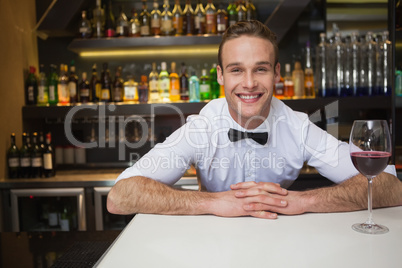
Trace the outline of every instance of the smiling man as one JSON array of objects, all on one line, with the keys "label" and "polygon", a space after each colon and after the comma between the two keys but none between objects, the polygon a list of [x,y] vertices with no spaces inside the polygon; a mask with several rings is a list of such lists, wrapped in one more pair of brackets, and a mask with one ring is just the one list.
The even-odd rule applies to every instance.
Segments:
[{"label": "smiling man", "polygon": [[[182,214],[186,215],[211,214],[222,216],[250,216],[273,219],[277,218],[277,213],[286,214],[299,214],[307,212],[327,212],[360,210],[367,208],[367,180],[354,168],[349,155],[348,144],[339,141],[310,122],[307,115],[292,110],[279,100],[273,97],[273,86],[280,78],[280,65],[278,61],[278,49],[275,35],[264,25],[258,21],[238,22],[230,27],[224,35],[219,49],[218,82],[225,87],[225,99],[212,100],[201,110],[199,115],[189,116],[186,124],[173,133],[164,143],[158,144],[147,154],[120,175],[108,196],[107,205],[109,212],[117,214],[149,213],[162,214]],[[402,184],[396,177],[395,167],[391,165],[374,180],[374,207],[394,206],[402,205]],[[320,174],[336,183],[336,186],[316,189],[302,192],[290,191],[286,189],[296,180],[305,161],[311,166],[315,167]],[[170,187],[181,178],[190,165],[194,165],[204,191],[183,191]],[[155,167],[149,163],[159,163]]]}]

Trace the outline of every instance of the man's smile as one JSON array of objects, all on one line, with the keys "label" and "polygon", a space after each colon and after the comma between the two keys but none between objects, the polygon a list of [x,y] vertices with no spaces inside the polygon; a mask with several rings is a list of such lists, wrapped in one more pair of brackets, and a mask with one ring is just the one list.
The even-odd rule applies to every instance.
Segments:
[{"label": "man's smile", "polygon": [[243,101],[250,102],[250,101],[252,102],[256,101],[260,98],[261,98],[263,94],[261,93],[259,94],[236,94],[236,96],[237,96]]}]

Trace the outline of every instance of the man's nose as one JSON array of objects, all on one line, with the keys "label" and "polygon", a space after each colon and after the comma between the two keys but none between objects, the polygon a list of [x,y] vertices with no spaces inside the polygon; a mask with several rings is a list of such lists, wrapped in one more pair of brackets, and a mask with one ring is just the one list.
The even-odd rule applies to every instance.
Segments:
[{"label": "man's nose", "polygon": [[243,83],[243,87],[248,88],[246,89],[251,89],[257,86],[257,82],[253,74],[254,73],[248,72],[247,72],[244,77]]}]

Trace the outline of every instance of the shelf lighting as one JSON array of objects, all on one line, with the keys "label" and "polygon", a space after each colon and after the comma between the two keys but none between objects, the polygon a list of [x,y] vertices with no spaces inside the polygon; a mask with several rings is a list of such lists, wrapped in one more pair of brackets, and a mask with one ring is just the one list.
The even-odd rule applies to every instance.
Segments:
[{"label": "shelf lighting", "polygon": [[216,56],[218,52],[218,45],[199,45],[197,46],[189,46],[161,47],[145,48],[131,49],[101,50],[91,51],[79,52],[80,57],[111,57],[142,56],[146,57],[153,56],[171,56],[184,55],[195,56],[193,55],[202,56]]}]

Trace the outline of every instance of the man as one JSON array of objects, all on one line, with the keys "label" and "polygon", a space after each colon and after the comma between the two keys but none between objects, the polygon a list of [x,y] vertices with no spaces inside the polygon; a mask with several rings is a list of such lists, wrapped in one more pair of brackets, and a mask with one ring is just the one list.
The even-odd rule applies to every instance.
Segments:
[{"label": "man", "polygon": [[[176,131],[163,144],[158,144],[132,167],[125,170],[119,177],[108,195],[107,206],[109,212],[117,214],[147,213],[166,214],[212,214],[222,216],[239,216],[248,215],[256,217],[272,219],[277,218],[277,213],[286,214],[299,214],[307,212],[327,212],[360,210],[367,207],[367,179],[359,174],[350,160],[348,144],[340,142],[311,123],[305,114],[294,112],[281,101],[273,97],[273,86],[280,78],[280,65],[278,61],[278,49],[275,36],[269,29],[258,21],[238,23],[230,27],[223,37],[218,56],[218,82],[225,87],[226,98],[211,101],[201,111],[199,115],[189,117],[186,124]],[[402,205],[402,184],[395,176],[395,166],[388,166],[384,172],[374,179],[374,207]],[[297,177],[305,160],[324,176],[337,183],[336,186],[300,192],[285,190]],[[177,182],[191,164],[195,165],[199,179],[206,191],[184,191],[175,189],[170,186]],[[258,134],[242,134],[236,130],[252,132]]]}]

